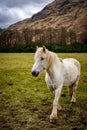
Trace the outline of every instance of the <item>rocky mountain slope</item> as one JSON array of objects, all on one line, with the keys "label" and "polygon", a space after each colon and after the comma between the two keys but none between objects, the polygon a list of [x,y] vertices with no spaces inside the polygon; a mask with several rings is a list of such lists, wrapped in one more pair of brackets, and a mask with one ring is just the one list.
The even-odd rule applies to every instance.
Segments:
[{"label": "rocky mountain slope", "polygon": [[[7,30],[14,31],[12,30],[16,30],[20,33],[21,33],[26,29],[35,30],[46,30],[48,28],[56,29],[60,29],[62,26],[68,33],[71,29],[76,35],[76,38],[77,42],[87,42],[87,0],[54,0],[53,2],[49,4],[42,10],[36,14],[35,14],[30,18],[28,18],[22,21],[16,23],[10,26]],[[39,36],[39,31],[38,34]],[[41,31],[40,32],[41,35]]]}]

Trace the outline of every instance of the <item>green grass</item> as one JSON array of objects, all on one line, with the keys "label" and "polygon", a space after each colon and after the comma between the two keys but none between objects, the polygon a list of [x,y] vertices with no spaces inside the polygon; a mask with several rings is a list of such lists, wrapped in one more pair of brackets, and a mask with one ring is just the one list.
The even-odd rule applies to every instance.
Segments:
[{"label": "green grass", "polygon": [[38,77],[36,78],[31,76],[31,69],[34,62],[33,58],[35,54],[31,53],[0,53],[0,130],[45,130],[43,129],[50,130],[72,130],[76,129],[77,130],[82,130],[80,129],[86,130],[87,128],[87,76],[87,53],[59,53],[58,55],[63,58],[68,57],[73,57],[79,60],[81,64],[82,69],[81,72],[81,76],[79,84],[77,91],[77,103],[73,106],[71,107],[69,103],[70,99],[68,95],[68,93],[67,88],[63,88],[62,93],[60,100],[63,110],[59,112],[58,113],[58,121],[56,125],[50,124],[49,121],[49,116],[51,112],[52,108],[53,98],[51,93],[48,89],[45,82],[44,78],[45,74],[44,72]]}]

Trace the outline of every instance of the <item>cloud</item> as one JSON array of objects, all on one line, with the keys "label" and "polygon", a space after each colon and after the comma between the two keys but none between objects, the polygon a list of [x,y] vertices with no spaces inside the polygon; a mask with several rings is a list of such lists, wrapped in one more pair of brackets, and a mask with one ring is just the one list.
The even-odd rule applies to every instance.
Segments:
[{"label": "cloud", "polygon": [[18,21],[20,21],[26,18],[29,18],[30,17],[34,14],[41,10],[45,6],[49,3],[53,1],[54,0],[0,0],[0,27],[3,28],[7,27],[12,24]]}]

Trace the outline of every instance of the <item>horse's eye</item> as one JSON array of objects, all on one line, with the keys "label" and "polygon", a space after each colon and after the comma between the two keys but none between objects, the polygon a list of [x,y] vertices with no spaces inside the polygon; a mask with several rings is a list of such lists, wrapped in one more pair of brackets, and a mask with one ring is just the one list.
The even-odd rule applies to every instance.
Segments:
[{"label": "horse's eye", "polygon": [[44,60],[43,56],[42,58],[41,56],[41,60]]}]

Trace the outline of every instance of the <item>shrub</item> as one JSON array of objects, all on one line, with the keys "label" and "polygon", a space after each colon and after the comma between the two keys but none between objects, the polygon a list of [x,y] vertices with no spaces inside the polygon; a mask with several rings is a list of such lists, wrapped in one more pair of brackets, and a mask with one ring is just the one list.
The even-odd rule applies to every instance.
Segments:
[{"label": "shrub", "polygon": [[38,43],[30,42],[32,43],[22,44],[24,43],[20,44],[22,43],[16,44],[15,44],[12,46],[1,46],[0,48],[0,52],[35,52],[36,48],[36,46],[41,46],[45,45],[49,50],[56,52],[68,52],[66,53],[71,52],[87,52],[87,44],[85,43],[81,44],[83,43],[75,43],[68,45],[63,45],[50,43],[41,44],[43,43]]}]

